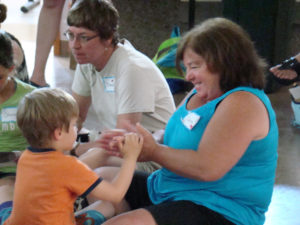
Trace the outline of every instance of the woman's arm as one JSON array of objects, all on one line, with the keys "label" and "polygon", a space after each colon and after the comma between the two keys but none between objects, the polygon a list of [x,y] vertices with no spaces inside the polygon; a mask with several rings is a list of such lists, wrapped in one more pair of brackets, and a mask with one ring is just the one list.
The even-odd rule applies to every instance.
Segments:
[{"label": "woman's arm", "polygon": [[144,135],[144,144],[140,159],[145,161],[148,160],[154,161],[160,164],[164,167],[182,176],[194,179],[208,181],[213,181],[221,178],[235,165],[245,152],[251,141],[263,138],[267,135],[269,128],[269,120],[267,111],[263,103],[255,96],[247,92],[237,92],[230,95],[221,102],[212,118],[206,128],[197,151],[189,150],[184,151],[180,150],[172,149],[166,146],[157,144],[149,133],[138,124],[138,131]]},{"label": "woman's arm", "polygon": [[82,125],[86,118],[89,108],[91,104],[91,97],[89,96],[83,96],[79,95],[74,92],[72,92],[72,95],[76,101],[78,105],[79,109],[79,116],[77,124],[79,132],[82,127]]}]

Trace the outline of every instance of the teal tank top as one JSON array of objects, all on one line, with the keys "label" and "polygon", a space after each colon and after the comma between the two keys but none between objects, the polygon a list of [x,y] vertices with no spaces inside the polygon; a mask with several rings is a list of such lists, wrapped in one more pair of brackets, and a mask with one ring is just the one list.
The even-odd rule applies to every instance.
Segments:
[{"label": "teal tank top", "polygon": [[[175,149],[192,149],[196,151],[201,140],[204,131],[208,123],[214,114],[216,108],[219,103],[230,94],[237,91],[245,91],[250,92],[258,97],[264,104],[269,114],[270,128],[268,135],[263,139],[252,141],[243,156],[238,162],[225,176],[218,180],[210,182],[203,182],[183,177],[172,172],[164,168],[156,171],[149,176],[147,183],[148,191],[151,201],[155,204],[167,201],[187,200],[206,207],[221,214],[227,219],[236,224],[243,225],[260,225],[264,223],[265,219],[265,215],[271,200],[277,163],[278,130],[275,113],[267,96],[263,91],[249,87],[239,87],[227,92],[218,98],[211,101],[200,107],[190,111],[186,109],[187,100],[184,105],[177,110],[170,119],[165,130],[164,144]],[[186,128],[182,122],[182,118],[191,112],[198,114],[200,118],[196,125],[191,130]]]}]

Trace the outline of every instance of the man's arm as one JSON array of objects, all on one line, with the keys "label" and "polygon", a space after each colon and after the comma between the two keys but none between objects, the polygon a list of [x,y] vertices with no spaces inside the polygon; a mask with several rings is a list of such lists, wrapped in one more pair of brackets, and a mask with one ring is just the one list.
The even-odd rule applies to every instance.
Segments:
[{"label": "man's arm", "polygon": [[116,128],[119,129],[132,130],[130,129],[132,126],[135,127],[136,123],[141,122],[142,114],[142,112],[135,112],[137,113],[132,113],[122,114],[118,115],[117,118]]}]

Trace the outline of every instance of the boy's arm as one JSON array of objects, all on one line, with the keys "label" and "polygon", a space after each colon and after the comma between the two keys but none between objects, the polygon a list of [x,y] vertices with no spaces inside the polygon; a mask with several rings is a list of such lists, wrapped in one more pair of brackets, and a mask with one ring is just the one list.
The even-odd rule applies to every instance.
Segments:
[{"label": "boy's arm", "polygon": [[131,183],[134,172],[136,167],[136,163],[137,159],[142,147],[143,141],[142,137],[141,137],[136,134],[126,134],[124,143],[124,145],[120,139],[119,146],[123,155],[122,165],[119,172],[113,180],[114,181],[110,182],[103,180],[98,186],[97,184],[96,188],[90,193],[95,197],[101,200],[109,201],[115,203],[120,202],[124,197]]},{"label": "boy's arm", "polygon": [[136,159],[132,158],[133,159],[127,159],[122,162],[122,165],[119,172],[112,182],[109,182],[105,180],[102,180],[100,184],[96,186],[96,187],[91,193],[91,195],[101,200],[113,202],[111,203],[117,203],[121,201],[124,197],[128,189],[131,182],[136,165]]}]

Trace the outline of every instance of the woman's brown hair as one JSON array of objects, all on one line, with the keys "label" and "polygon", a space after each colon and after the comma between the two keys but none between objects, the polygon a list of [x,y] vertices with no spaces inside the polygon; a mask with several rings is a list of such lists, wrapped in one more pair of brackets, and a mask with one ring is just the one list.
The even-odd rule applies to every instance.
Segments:
[{"label": "woman's brown hair", "polygon": [[181,66],[185,50],[190,47],[194,52],[203,57],[207,64],[210,71],[220,74],[220,87],[225,92],[239,86],[248,86],[260,89],[264,89],[264,74],[266,66],[265,62],[256,52],[254,45],[249,36],[239,25],[225,18],[213,18],[205,21],[190,31],[183,37],[178,46],[176,60],[176,66],[179,71],[183,73]]},{"label": "woman's brown hair", "polygon": [[5,5],[1,3],[0,4],[0,22],[1,24],[4,20],[5,22],[5,20],[7,16],[7,9],[6,5]]},{"label": "woman's brown hair", "polygon": [[111,1],[107,0],[76,0],[72,6],[68,13],[67,22],[69,26],[82,27],[92,30],[98,33],[101,39],[107,40],[112,37],[112,42],[115,46],[119,41],[119,35],[118,31],[119,23],[119,15],[117,10],[114,6]]}]

